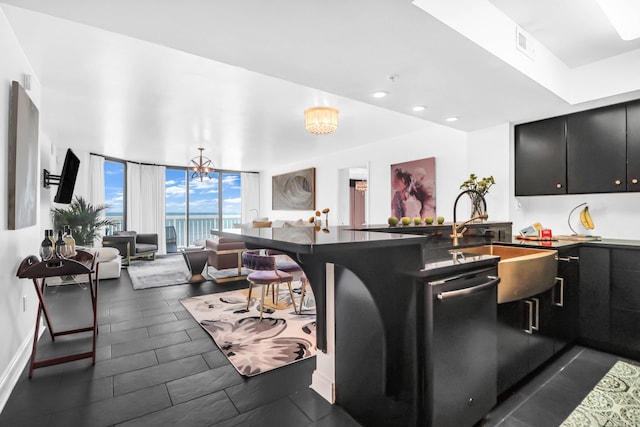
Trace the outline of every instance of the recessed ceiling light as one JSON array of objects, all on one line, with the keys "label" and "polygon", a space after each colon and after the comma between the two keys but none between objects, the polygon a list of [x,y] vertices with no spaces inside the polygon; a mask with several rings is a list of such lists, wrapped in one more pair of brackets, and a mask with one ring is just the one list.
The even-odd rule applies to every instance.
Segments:
[{"label": "recessed ceiling light", "polygon": [[386,96],[387,96],[387,92],[381,91],[377,91],[379,92],[375,92],[371,95],[375,98],[382,98]]},{"label": "recessed ceiling light", "polygon": [[415,112],[420,112],[425,110],[425,107],[423,106],[415,106],[411,109]]},{"label": "recessed ceiling light", "polygon": [[445,119],[448,122],[454,122],[458,120],[459,118],[460,117],[455,117],[455,116],[453,117],[449,117]]}]

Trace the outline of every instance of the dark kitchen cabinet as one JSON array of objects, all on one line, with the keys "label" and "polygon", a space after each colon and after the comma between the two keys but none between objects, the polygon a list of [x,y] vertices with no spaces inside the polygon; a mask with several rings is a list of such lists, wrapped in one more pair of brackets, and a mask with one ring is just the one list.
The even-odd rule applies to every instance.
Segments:
[{"label": "dark kitchen cabinet", "polygon": [[523,301],[515,301],[498,305],[497,347],[498,363],[497,388],[498,394],[502,393],[526,376],[528,372],[528,358],[529,342],[528,335],[524,330],[524,326],[528,323],[525,318],[525,311],[527,307]]},{"label": "dark kitchen cabinet", "polygon": [[635,102],[627,105],[627,191],[640,191],[640,102]]},{"label": "dark kitchen cabinet", "polygon": [[567,193],[572,194],[614,192],[626,192],[626,107],[622,104],[608,107],[585,111],[569,115],[567,119]]},{"label": "dark kitchen cabinet", "polygon": [[566,178],[566,117],[558,117],[515,126],[515,196],[567,194]]},{"label": "dark kitchen cabinet", "polygon": [[611,319],[610,336],[611,344],[634,354],[640,354],[640,250],[611,249],[610,306]]},{"label": "dark kitchen cabinet", "polygon": [[532,371],[552,357],[554,353],[554,348],[555,326],[553,320],[552,289],[550,290],[531,298],[525,300],[526,309],[525,316],[525,321],[530,322],[529,325],[525,324],[526,330],[529,336],[528,367],[528,372]]},{"label": "dark kitchen cabinet", "polygon": [[498,305],[498,394],[502,393],[514,385],[539,366],[554,355],[554,339],[555,331],[552,307],[552,289],[533,297],[521,300]]},{"label": "dark kitchen cabinet", "polygon": [[610,250],[606,248],[592,247],[581,247],[579,253],[580,260],[579,265],[579,331],[580,337],[590,342],[609,343],[610,339]]},{"label": "dark kitchen cabinet", "polygon": [[555,329],[554,354],[578,339],[579,293],[579,248],[573,248],[558,251],[558,279],[552,291],[552,306]]}]

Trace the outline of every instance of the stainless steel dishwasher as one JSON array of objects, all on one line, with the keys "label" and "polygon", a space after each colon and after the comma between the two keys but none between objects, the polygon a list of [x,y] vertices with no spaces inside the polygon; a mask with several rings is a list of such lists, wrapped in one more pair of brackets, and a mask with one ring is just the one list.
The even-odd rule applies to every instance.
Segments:
[{"label": "stainless steel dishwasher", "polygon": [[420,357],[426,362],[421,373],[423,377],[419,381],[422,389],[423,413],[417,417],[423,420],[421,424],[442,427],[453,426],[457,427],[472,426],[483,418],[496,403],[497,390],[497,286],[500,280],[497,276],[497,261],[476,263],[470,261],[462,265],[453,265],[449,268],[435,268],[432,277],[424,277],[423,311],[418,316],[419,324],[424,325],[424,329],[417,332],[425,338]]}]

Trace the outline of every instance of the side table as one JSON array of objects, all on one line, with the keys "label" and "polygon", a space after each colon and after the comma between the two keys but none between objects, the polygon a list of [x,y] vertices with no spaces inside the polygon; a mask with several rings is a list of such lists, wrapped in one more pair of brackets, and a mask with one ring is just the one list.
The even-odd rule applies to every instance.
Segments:
[{"label": "side table", "polygon": [[191,277],[187,283],[201,283],[207,280],[202,273],[208,261],[209,252],[210,251],[201,247],[198,247],[193,249],[185,248],[180,249],[191,274]]},{"label": "side table", "polygon": [[[97,257],[86,251],[78,250],[76,256],[72,259],[53,259],[49,261],[41,261],[34,255],[29,256],[22,261],[18,269],[17,277],[21,278],[32,279],[39,301],[37,312],[35,328],[29,372],[29,379],[33,374],[33,370],[40,367],[88,358],[92,358],[92,364],[95,364],[96,336],[98,332],[97,311],[98,285],[98,265],[95,261]],[[44,296],[45,279],[49,277],[79,275],[77,274],[88,275],[88,286],[91,292],[91,300],[93,315],[93,322],[91,326],[55,332],[49,313]],[[88,332],[93,332],[91,351],[37,361],[36,356],[40,322],[43,313],[53,342],[57,336]]]}]

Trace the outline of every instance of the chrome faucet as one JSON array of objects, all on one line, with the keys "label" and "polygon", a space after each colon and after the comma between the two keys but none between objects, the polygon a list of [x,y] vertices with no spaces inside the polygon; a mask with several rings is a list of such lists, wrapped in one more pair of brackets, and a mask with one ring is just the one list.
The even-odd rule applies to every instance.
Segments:
[{"label": "chrome faucet", "polygon": [[[469,189],[461,192],[455,200],[453,210],[453,218],[452,233],[450,237],[453,239],[453,246],[458,246],[458,239],[462,237],[464,233],[467,229],[465,225],[475,220],[480,219],[484,220],[488,219],[486,201],[482,194],[476,190]],[[462,224],[457,224],[456,216],[457,204],[461,196],[468,193],[476,193],[481,199],[483,203],[484,209],[484,213],[480,215],[473,217],[468,220],[461,223]],[[465,227],[461,230],[460,229],[461,227]]]}]

